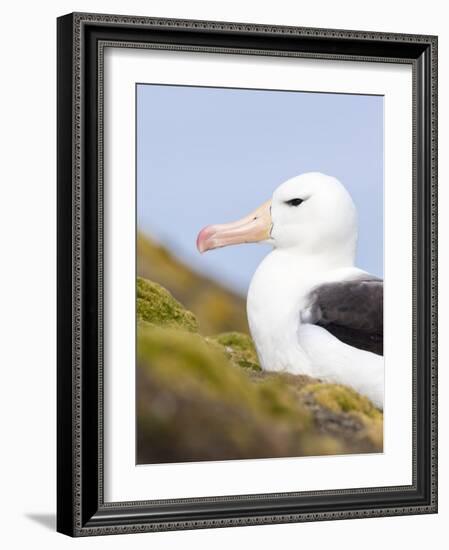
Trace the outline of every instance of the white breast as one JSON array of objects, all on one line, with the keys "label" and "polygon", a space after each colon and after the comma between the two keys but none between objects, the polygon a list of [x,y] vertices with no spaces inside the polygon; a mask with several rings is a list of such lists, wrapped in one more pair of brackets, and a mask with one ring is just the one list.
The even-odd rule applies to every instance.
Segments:
[{"label": "white breast", "polygon": [[379,407],[383,407],[383,392],[384,376],[383,357],[348,346],[336,338],[323,328],[301,322],[301,313],[307,306],[306,298],[313,287],[322,282],[329,280],[337,280],[353,273],[355,268],[339,268],[329,269],[327,265],[318,263],[312,264],[314,260],[299,258],[280,250],[273,250],[259,266],[251,282],[247,299],[247,310],[250,329],[258,354],[263,369],[268,371],[287,372],[294,374],[305,374],[327,381],[351,386],[357,391],[367,396]]},{"label": "white breast", "polygon": [[262,368],[269,371],[285,371],[295,374],[305,374],[314,375],[310,359],[298,343],[297,332],[299,320],[299,313],[304,305],[303,301],[313,283],[300,275],[297,263],[291,256],[275,249],[263,261],[259,266],[251,282],[247,298],[247,311],[250,330],[257,349]]}]

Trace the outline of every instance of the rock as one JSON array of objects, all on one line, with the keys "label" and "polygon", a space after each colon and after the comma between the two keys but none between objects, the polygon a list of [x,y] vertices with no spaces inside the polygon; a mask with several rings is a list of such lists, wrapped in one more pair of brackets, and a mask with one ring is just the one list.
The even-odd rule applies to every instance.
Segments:
[{"label": "rock", "polygon": [[360,395],[351,388],[335,384],[316,383],[305,386],[302,391],[304,403],[309,405],[309,410],[313,413],[317,430],[321,432],[344,441],[346,447],[354,452],[381,452],[383,448],[383,413],[376,408],[366,397]]},{"label": "rock", "polygon": [[351,388],[336,384],[330,384],[320,383],[313,385],[309,385],[304,388],[304,391],[309,393],[314,396],[315,400],[321,405],[336,413],[341,413],[356,412],[362,414],[368,418],[374,419],[378,419],[382,417],[382,413],[371,403],[369,399],[359,394]]}]

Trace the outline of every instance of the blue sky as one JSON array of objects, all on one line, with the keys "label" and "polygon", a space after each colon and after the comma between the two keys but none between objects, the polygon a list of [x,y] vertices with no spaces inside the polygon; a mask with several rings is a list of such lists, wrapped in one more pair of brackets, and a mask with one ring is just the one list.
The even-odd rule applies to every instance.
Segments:
[{"label": "blue sky", "polygon": [[309,171],[319,171],[337,177],[352,195],[359,213],[359,234],[357,266],[383,277],[383,97],[376,96],[154,85],[137,85],[137,228],[162,243],[183,261],[199,272],[206,274],[238,292],[245,293],[254,272],[261,260],[271,249],[268,245],[248,244],[216,250],[200,255],[196,249],[196,235],[207,224],[231,221],[245,215],[271,197],[275,188],[288,178]]}]

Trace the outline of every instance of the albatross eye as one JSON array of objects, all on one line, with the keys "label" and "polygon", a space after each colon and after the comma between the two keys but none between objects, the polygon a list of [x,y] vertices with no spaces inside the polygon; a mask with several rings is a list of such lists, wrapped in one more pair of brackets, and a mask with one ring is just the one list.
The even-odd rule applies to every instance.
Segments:
[{"label": "albatross eye", "polygon": [[304,200],[299,198],[295,198],[293,199],[292,199],[285,201],[286,204],[290,206],[294,206],[295,207],[300,205],[303,201]]}]

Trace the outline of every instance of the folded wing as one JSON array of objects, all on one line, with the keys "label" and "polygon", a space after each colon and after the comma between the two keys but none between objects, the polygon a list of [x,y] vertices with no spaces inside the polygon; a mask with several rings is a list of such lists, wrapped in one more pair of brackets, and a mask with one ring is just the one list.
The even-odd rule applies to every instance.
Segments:
[{"label": "folded wing", "polygon": [[347,344],[362,350],[369,351],[379,355],[383,355],[383,280],[367,274],[367,275],[357,279],[332,282],[323,284],[315,288],[309,296],[308,322],[322,326],[337,338]]}]

